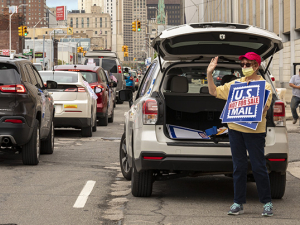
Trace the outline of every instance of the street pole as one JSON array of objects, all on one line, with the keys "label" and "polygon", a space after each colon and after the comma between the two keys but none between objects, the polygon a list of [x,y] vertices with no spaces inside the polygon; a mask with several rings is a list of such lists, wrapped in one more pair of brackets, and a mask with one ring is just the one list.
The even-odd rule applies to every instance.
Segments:
[{"label": "street pole", "polygon": [[10,16],[9,19],[9,57],[11,54],[11,18],[14,13],[10,14],[12,15],[8,15]]},{"label": "street pole", "polygon": [[32,52],[33,56],[33,63],[35,63],[35,25],[33,28],[33,48]]},{"label": "street pole", "polygon": [[44,55],[45,51],[45,35],[43,35],[43,68],[45,68],[45,59]]}]

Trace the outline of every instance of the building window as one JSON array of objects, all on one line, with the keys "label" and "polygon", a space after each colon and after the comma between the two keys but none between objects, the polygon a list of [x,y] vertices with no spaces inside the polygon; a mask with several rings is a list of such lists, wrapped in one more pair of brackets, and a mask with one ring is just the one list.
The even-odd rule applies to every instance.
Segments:
[{"label": "building window", "polygon": [[83,25],[81,25],[83,29],[84,27],[84,18],[81,19],[81,24]]},{"label": "building window", "polygon": [[100,28],[102,28],[102,16],[100,19]]},{"label": "building window", "polygon": [[107,31],[105,31],[105,34],[107,34]]},{"label": "building window", "polygon": [[87,18],[87,28],[89,28],[89,18]]},{"label": "building window", "polygon": [[97,34],[97,31],[95,31],[95,34]]},{"label": "building window", "polygon": [[76,28],[78,28],[78,18],[76,18]]},{"label": "building window", "polygon": [[97,27],[97,18],[95,18],[95,27]]},{"label": "building window", "polygon": [[70,18],[70,27],[73,27],[73,18]]},{"label": "building window", "polygon": [[105,27],[107,27],[107,16],[105,19]]}]

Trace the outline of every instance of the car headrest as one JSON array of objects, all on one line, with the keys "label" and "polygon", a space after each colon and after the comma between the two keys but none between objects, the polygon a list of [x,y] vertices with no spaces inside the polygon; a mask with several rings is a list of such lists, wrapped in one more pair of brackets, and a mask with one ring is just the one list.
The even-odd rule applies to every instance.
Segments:
[{"label": "car headrest", "polygon": [[171,81],[171,92],[182,93],[187,93],[188,91],[188,79],[186,77],[180,76],[174,76]]},{"label": "car headrest", "polygon": [[209,90],[207,86],[202,87],[200,89],[200,93],[209,94]]},{"label": "car headrest", "polygon": [[232,81],[233,80],[237,79],[238,78],[234,75],[227,75],[223,76],[223,77],[221,81],[221,85],[225,85],[224,84]]}]

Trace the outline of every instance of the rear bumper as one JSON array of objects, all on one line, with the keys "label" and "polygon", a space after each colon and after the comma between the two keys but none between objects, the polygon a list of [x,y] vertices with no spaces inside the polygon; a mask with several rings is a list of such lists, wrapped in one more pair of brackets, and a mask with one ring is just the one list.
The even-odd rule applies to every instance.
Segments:
[{"label": "rear bumper", "polygon": [[[168,155],[161,152],[141,152],[139,158],[135,159],[135,164],[137,171],[148,170],[156,170],[179,171],[191,171],[204,172],[211,173],[209,172],[233,173],[233,165],[231,156],[202,156],[180,155]],[[285,173],[287,168],[287,154],[285,153],[271,153],[266,156],[266,165],[269,171],[280,172]],[[160,160],[156,159],[144,159],[145,155],[147,157],[164,157]],[[252,172],[251,171],[251,164],[248,158],[248,173]],[[270,157],[272,159],[286,159],[285,161],[269,161]]]},{"label": "rear bumper", "polygon": [[[2,117],[0,121],[0,144],[1,144],[4,138],[7,137],[9,138],[11,143],[14,145],[21,145],[19,146],[26,144],[30,139],[32,134],[33,128],[32,128],[28,126],[24,117],[16,116],[11,116],[7,117]],[[20,124],[12,123],[4,123],[5,119],[20,119],[24,122]]]},{"label": "rear bumper", "polygon": [[54,125],[54,127],[59,128],[59,127],[72,128],[77,128],[79,129],[90,126],[91,124],[91,118],[55,118],[53,119]]}]

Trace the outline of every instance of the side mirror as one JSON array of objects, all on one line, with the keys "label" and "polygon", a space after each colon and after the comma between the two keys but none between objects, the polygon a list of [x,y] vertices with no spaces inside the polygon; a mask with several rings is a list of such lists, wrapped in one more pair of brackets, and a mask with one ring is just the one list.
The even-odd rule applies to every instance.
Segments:
[{"label": "side mirror", "polygon": [[46,85],[45,85],[47,89],[57,89],[57,85],[58,86],[56,81],[47,80],[46,83]]},{"label": "side mirror", "polygon": [[101,93],[102,91],[102,89],[96,86],[94,89],[94,91],[97,95],[97,93]]},{"label": "side mirror", "polygon": [[133,96],[132,90],[128,89],[123,89],[125,90],[120,90],[119,93],[119,99],[122,101],[131,101]]}]

